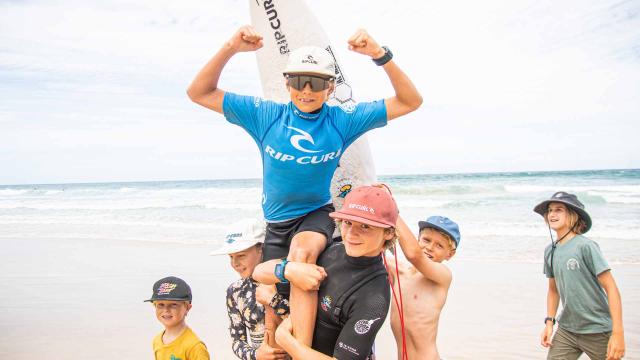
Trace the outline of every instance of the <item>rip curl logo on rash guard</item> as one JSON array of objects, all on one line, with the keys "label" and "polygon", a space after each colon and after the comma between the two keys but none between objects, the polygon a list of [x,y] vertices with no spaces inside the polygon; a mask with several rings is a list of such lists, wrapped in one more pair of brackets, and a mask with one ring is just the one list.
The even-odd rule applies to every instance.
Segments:
[{"label": "rip curl logo on rash guard", "polygon": [[[225,117],[230,123],[243,127],[260,148],[263,170],[263,198],[262,206],[265,219],[270,222],[283,221],[302,216],[331,202],[331,180],[341,157],[346,148],[366,131],[386,125],[386,107],[383,100],[358,104],[353,113],[349,113],[339,107],[323,104],[319,111],[314,113],[303,113],[291,102],[283,104],[254,97],[239,95],[225,92],[223,108]],[[349,188],[339,190],[345,196]]]},{"label": "rip curl logo on rash guard", "polygon": [[292,146],[298,150],[307,153],[317,153],[323,150],[310,150],[303,147],[300,143],[303,140],[315,145],[313,137],[308,133],[300,129],[294,127],[288,126],[287,128],[291,129],[299,133],[301,135],[295,135],[290,137],[290,141]]},{"label": "rip curl logo on rash guard", "polygon": [[[315,155],[296,156],[296,154],[290,154],[275,150],[272,146],[266,144],[265,153],[271,157],[282,162],[293,161],[298,164],[303,165],[325,163],[332,160],[338,159],[341,155],[342,149],[338,148],[336,151]],[[286,128],[293,130],[296,134],[290,136],[289,141],[292,147],[296,150],[306,154],[316,154],[325,151],[321,149],[318,150],[310,149],[316,145],[313,136],[309,133],[296,127],[286,126]]]}]

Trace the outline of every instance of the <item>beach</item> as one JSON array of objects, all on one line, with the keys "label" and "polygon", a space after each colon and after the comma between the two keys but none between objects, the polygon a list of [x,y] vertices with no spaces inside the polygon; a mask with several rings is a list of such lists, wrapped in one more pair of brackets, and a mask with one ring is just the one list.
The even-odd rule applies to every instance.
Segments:
[{"label": "beach", "polygon": [[[151,296],[151,286],[157,279],[171,274],[183,278],[191,285],[195,297],[187,322],[208,346],[213,359],[232,359],[225,303],[225,288],[237,278],[225,257],[212,257],[207,254],[219,245],[228,222],[238,218],[259,215],[260,180],[44,185],[0,186],[0,280],[4,286],[0,294],[0,333],[4,335],[0,345],[0,356],[16,359],[56,358],[61,359],[152,359],[151,340],[161,329],[150,304],[142,302]],[[542,251],[550,240],[542,219],[530,209],[557,189],[577,192],[594,219],[594,227],[587,235],[598,242],[608,260],[622,295],[627,359],[640,358],[640,243],[637,236],[640,225],[640,170],[581,172],[397,176],[380,178],[393,186],[401,213],[412,227],[426,215],[446,215],[461,223],[462,241],[458,254],[448,263],[455,276],[440,323],[438,346],[443,359],[541,359],[547,352],[538,344],[545,314],[547,281],[542,273]],[[380,359],[396,359],[396,347],[387,324],[377,337],[376,349]]]}]

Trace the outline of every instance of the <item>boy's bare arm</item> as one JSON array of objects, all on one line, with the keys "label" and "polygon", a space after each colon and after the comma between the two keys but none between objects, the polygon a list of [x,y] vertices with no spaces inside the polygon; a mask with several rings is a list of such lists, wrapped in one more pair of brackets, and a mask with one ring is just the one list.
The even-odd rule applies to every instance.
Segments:
[{"label": "boy's bare arm", "polygon": [[293,328],[290,317],[281,323],[276,332],[276,341],[291,357],[295,359],[318,360],[335,360],[335,358],[321,353],[302,343],[295,338],[292,334]]},{"label": "boy's bare arm", "polygon": [[192,82],[187,91],[189,98],[196,103],[219,113],[223,113],[224,90],[218,88],[218,82],[222,71],[228,60],[238,52],[255,51],[263,46],[262,37],[250,26],[242,26],[223,46],[205,66],[201,69]]},{"label": "boy's bare arm", "polygon": [[270,347],[272,346],[268,345],[272,343],[270,337],[273,335],[268,331],[264,331],[264,339],[262,343],[256,350],[255,355],[256,360],[263,360],[267,359],[272,360],[283,360],[288,359],[286,351],[282,349]]},{"label": "boy's bare arm", "polygon": [[[554,278],[549,278],[548,292],[547,297],[547,317],[555,318],[557,311],[559,303],[559,296]],[[545,323],[545,327],[541,335],[541,345],[548,348],[551,344],[553,329],[554,321],[549,321]]]},{"label": "boy's bare arm", "polygon": [[279,279],[275,276],[274,272],[276,264],[280,263],[280,260],[274,259],[258,264],[254,269],[252,274],[252,278],[262,284],[271,285],[278,283]]},{"label": "boy's bare arm", "polygon": [[390,121],[404,115],[414,111],[419,108],[423,101],[422,97],[419,93],[410,79],[392,59],[386,64],[383,67],[397,95],[384,100],[387,112],[387,120]]},{"label": "boy's bare arm", "polygon": [[[389,121],[416,110],[422,103],[423,99],[413,83],[394,61],[390,59],[383,67],[388,77],[395,92],[395,96],[385,99],[385,104],[387,112],[387,120]],[[385,55],[385,50],[363,29],[358,29],[356,33],[349,38],[348,42],[350,50],[369,56],[373,59],[380,58]]]},{"label": "boy's bare arm", "polygon": [[[327,275],[323,267],[313,264],[294,262],[288,262],[285,268],[284,277],[294,285],[305,291],[318,290],[320,285]],[[272,285],[281,281],[274,275],[275,266],[282,261],[276,259],[264,262],[256,266],[252,275],[253,279],[263,284]]]},{"label": "boy's bare arm", "polygon": [[411,263],[428,279],[444,286],[449,286],[452,278],[451,271],[444,265],[440,263],[432,261],[422,250],[418,244],[417,240],[401,216],[399,216],[397,221],[396,228],[398,232],[400,245],[404,254]]},{"label": "boy's bare arm", "polygon": [[624,356],[625,352],[624,333],[622,321],[622,312],[621,297],[615,281],[609,269],[598,275],[598,281],[604,289],[607,295],[613,325],[611,337],[610,337],[608,346],[607,359],[620,359]]}]

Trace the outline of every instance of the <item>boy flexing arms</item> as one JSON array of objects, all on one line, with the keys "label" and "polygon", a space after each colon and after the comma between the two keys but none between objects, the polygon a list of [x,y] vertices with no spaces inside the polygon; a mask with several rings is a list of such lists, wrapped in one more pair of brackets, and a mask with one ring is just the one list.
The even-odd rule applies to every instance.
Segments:
[{"label": "boy flexing arms", "polygon": [[[419,221],[419,239],[417,240],[402,218],[398,218],[397,227],[400,245],[405,255],[413,266],[406,264],[398,264],[398,271],[403,291],[403,303],[405,316],[404,321],[406,344],[407,359],[440,359],[436,344],[436,340],[440,313],[445,304],[448,292],[452,279],[452,273],[442,262],[451,258],[455,253],[460,241],[460,232],[457,224],[446,217],[440,216],[431,216],[425,221]],[[398,359],[402,359],[402,331],[400,317],[396,306],[391,306],[391,324],[398,349]],[[393,268],[390,275],[396,294],[398,294],[398,282]]]},{"label": "boy flexing arms", "polygon": [[[384,70],[394,90],[394,95],[383,100],[359,103],[353,111],[347,112],[338,107],[325,105],[335,88],[336,74],[333,58],[325,49],[314,47],[301,47],[290,53],[287,65],[283,72],[283,84],[289,92],[291,101],[287,105],[258,98],[231,93],[217,86],[226,63],[238,53],[259,50],[263,45],[262,36],[249,26],[243,26],[220,49],[196,76],[188,90],[189,97],[196,103],[224,115],[228,121],[245,129],[257,144],[263,161],[263,210],[267,225],[263,249],[263,261],[286,258],[293,262],[315,263],[320,253],[331,244],[335,224],[328,214],[334,211],[329,189],[330,182],[344,150],[360,136],[369,130],[385,126],[387,122],[416,110],[423,99],[409,78],[392,59],[393,55],[387,47],[381,47],[365,30],[359,29],[348,41],[349,49],[371,58],[375,64]],[[311,346],[316,315],[317,295],[314,291],[305,291],[293,285],[291,289],[290,313],[296,338]],[[265,317],[265,331],[273,333],[276,320],[274,315],[267,307]],[[287,290],[281,286],[280,292],[286,294]]]}]

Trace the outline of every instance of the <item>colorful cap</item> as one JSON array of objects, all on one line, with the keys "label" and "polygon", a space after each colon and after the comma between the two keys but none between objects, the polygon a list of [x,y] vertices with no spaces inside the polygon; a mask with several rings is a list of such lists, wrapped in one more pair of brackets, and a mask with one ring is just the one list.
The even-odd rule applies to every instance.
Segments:
[{"label": "colorful cap", "polygon": [[351,220],[378,227],[386,228],[395,227],[399,212],[395,201],[386,189],[372,186],[362,186],[353,190],[347,194],[341,209],[328,215],[331,217],[343,220]]},{"label": "colorful cap", "polygon": [[315,74],[335,78],[336,74],[335,69],[335,63],[333,58],[328,51],[322,48],[314,46],[304,46],[290,52],[287,64],[283,74]]},{"label": "colorful cap", "polygon": [[563,191],[559,191],[552,195],[550,199],[543,201],[534,207],[534,212],[538,213],[544,217],[544,214],[548,211],[548,207],[550,203],[555,202],[562,203],[569,207],[578,213],[579,216],[585,221],[586,227],[584,231],[586,233],[590,229],[592,225],[592,221],[588,213],[586,212],[584,204],[580,202],[575,194],[571,194]]},{"label": "colorful cap", "polygon": [[450,236],[454,241],[457,249],[461,240],[461,237],[458,224],[446,217],[442,216],[431,216],[425,221],[419,221],[418,225],[420,230],[427,228],[433,228],[444,232]]},{"label": "colorful cap", "polygon": [[188,284],[183,280],[174,276],[170,276],[159,280],[153,285],[153,293],[151,298],[144,302],[149,302],[165,300],[184,301],[192,301],[192,293]]}]

